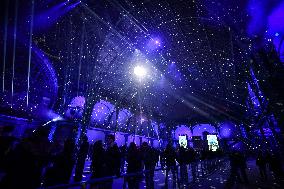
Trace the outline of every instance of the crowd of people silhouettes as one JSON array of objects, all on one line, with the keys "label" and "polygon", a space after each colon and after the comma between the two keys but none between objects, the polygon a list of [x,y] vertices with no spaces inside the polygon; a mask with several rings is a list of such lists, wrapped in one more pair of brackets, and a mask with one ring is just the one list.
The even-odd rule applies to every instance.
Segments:
[{"label": "crowd of people silhouettes", "polygon": [[[115,141],[115,136],[112,134],[107,135],[105,145],[101,139],[89,145],[87,135],[82,135],[79,145],[76,145],[74,137],[70,136],[64,142],[61,149],[57,143],[48,141],[48,133],[45,129],[36,130],[33,134],[20,140],[8,135],[9,131],[2,131],[0,142],[0,188],[4,188],[8,189],[13,188],[36,188],[70,183],[70,179],[74,170],[74,182],[81,182],[86,159],[91,160],[91,180],[96,179],[96,181],[90,183],[92,189],[110,189],[113,185],[113,179],[116,177],[124,177],[126,186],[130,189],[138,189],[142,180],[145,179],[147,189],[154,189],[154,174],[158,164],[160,165],[160,169],[165,171],[165,188],[168,188],[169,174],[172,173],[172,187],[182,188],[184,186],[188,186],[188,174],[191,174],[193,183],[197,180],[199,172],[198,169],[199,162],[216,158],[221,156],[222,152],[211,152],[207,150],[197,151],[192,148],[177,147],[173,147],[172,143],[168,143],[165,149],[152,148],[147,142],[143,142],[139,147],[133,141],[127,146],[118,147]],[[247,167],[245,154],[235,150],[230,153],[229,156],[231,170],[226,187],[231,188],[234,184],[239,182],[247,184],[250,182],[247,175]],[[275,178],[283,178],[283,173],[279,154],[275,153],[271,154],[267,152],[258,152],[256,159],[256,164],[259,169],[260,178],[265,181],[268,177],[268,172],[267,168],[272,171]],[[201,171],[210,169],[210,161],[201,165]],[[126,170],[123,169],[126,164]]]}]

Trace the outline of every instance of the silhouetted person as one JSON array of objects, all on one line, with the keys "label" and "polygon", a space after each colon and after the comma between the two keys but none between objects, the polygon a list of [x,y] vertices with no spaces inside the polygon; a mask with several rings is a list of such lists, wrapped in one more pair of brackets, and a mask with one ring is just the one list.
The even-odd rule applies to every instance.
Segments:
[{"label": "silhouetted person", "polygon": [[92,159],[93,155],[94,143],[90,143],[89,145],[88,156],[87,156],[89,159],[90,161]]},{"label": "silhouetted person", "polygon": [[191,168],[191,172],[193,180],[191,181],[195,182],[197,178],[198,161],[197,154],[194,150],[193,148],[189,148],[186,154],[188,162]]},{"label": "silhouetted person", "polygon": [[233,187],[235,183],[242,182],[240,174],[241,174],[243,179],[245,183],[248,183],[248,180],[246,172],[247,164],[246,166],[246,161],[245,157],[238,152],[237,151],[233,151],[230,155],[230,164],[231,168],[230,175],[227,182],[226,188],[231,188]]},{"label": "silhouetted person", "polygon": [[153,150],[148,144],[147,142],[143,142],[142,145],[141,150],[143,163],[145,167],[145,174],[146,188],[149,189],[153,189],[154,187],[154,180],[155,162],[154,156],[155,154]]},{"label": "silhouetted person", "polygon": [[[106,166],[105,151],[103,147],[103,144],[101,140],[97,141],[96,141],[93,146],[93,150],[91,160],[92,160],[91,165],[91,177],[92,179],[101,178],[106,176]],[[104,189],[104,183],[102,182],[95,182],[97,183],[91,184],[91,188],[94,189]]]},{"label": "silhouetted person", "polygon": [[175,150],[171,144],[167,144],[165,151],[166,165],[166,174],[165,183],[165,187],[168,188],[168,175],[170,170],[173,176],[173,185],[174,189],[176,187],[177,177],[177,173],[176,160],[177,156]]},{"label": "silhouetted person", "polygon": [[226,188],[232,188],[235,184],[236,182],[240,182],[240,176],[238,170],[238,164],[237,153],[236,151],[232,151],[234,152],[230,153],[229,157],[230,163],[230,174],[226,184]]},{"label": "silhouetted person", "polygon": [[256,159],[256,165],[258,166],[260,174],[261,179],[267,180],[267,169],[266,171],[267,160],[262,152],[260,151],[258,154],[257,158]]},{"label": "silhouetted person", "polygon": [[[136,173],[138,173],[142,171],[142,162],[141,155],[134,142],[131,142],[128,150],[127,157],[126,159],[128,164],[127,167],[127,174]],[[141,179],[141,174],[137,174],[139,175],[135,175],[127,177],[127,180],[129,189],[139,189],[139,183]]]},{"label": "silhouetted person", "polygon": [[182,185],[186,186],[188,183],[188,179],[187,164],[188,160],[187,162],[187,154],[186,149],[182,146],[180,146],[179,149],[177,160],[180,166],[180,181]]},{"label": "silhouetted person", "polygon": [[200,155],[201,165],[201,169],[202,175],[206,174],[206,173],[208,170],[208,163],[207,158],[208,160],[209,153],[207,149],[203,149],[202,151],[201,149]]},{"label": "silhouetted person", "polygon": [[89,148],[89,144],[88,139],[86,135],[85,134],[82,138],[82,142],[80,146],[79,153],[78,151],[76,166],[75,171],[75,175],[74,180],[77,181],[77,182],[82,180],[82,177],[84,169],[85,162],[88,152]]},{"label": "silhouetted person", "polygon": [[52,145],[48,138],[50,131],[50,130],[43,127],[39,127],[34,133],[33,141],[33,146],[31,147],[33,151],[33,153],[36,159],[37,169],[38,167],[40,174],[41,178],[40,178],[42,182],[44,178],[44,168],[49,164],[51,155],[51,147]]},{"label": "silhouetted person", "polygon": [[126,157],[127,150],[127,146],[126,145],[122,145],[124,146],[120,147],[121,159],[121,161],[120,170],[121,168],[120,172],[123,173],[124,173],[125,170],[124,169]]},{"label": "silhouetted person", "polygon": [[69,182],[74,164],[75,160],[74,159],[74,155],[75,143],[73,139],[72,138],[68,138],[64,143],[63,151],[58,154],[56,154],[53,158],[53,166],[47,170],[46,177],[46,184],[44,185],[51,186],[61,184],[65,184],[69,183]]},{"label": "silhouetted person", "polygon": [[[106,166],[107,176],[119,176],[120,174],[121,155],[118,147],[116,143],[115,142],[115,136],[113,135],[108,135],[107,137],[107,141],[106,158]],[[108,182],[105,183],[107,183],[105,187],[108,188],[112,188],[113,179]]]},{"label": "silhouetted person", "polygon": [[7,155],[6,169],[6,174],[3,179],[1,183],[0,188],[7,189],[25,188],[29,188],[31,189],[40,187],[41,171],[41,170],[37,163],[37,160],[32,148],[34,144],[34,140],[33,136],[28,138],[24,139],[16,146],[14,150],[10,151]]},{"label": "silhouetted person", "polygon": [[157,167],[158,165],[160,152],[158,149],[153,148],[154,154],[154,160]]}]

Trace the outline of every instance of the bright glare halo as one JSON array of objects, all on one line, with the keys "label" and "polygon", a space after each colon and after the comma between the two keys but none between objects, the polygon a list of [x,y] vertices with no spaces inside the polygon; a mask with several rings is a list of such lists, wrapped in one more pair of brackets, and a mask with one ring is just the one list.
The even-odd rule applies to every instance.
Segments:
[{"label": "bright glare halo", "polygon": [[134,69],[134,74],[139,77],[141,78],[145,76],[146,74],[146,69],[140,66],[136,66]]}]

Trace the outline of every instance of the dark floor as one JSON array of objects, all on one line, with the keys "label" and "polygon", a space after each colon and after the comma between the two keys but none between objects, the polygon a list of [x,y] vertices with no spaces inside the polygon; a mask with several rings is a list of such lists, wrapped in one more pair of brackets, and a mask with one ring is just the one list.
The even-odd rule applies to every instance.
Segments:
[{"label": "dark floor", "polygon": [[[190,182],[189,186],[184,186],[184,188],[201,189],[209,189],[207,188],[214,189],[225,188],[228,177],[230,173],[230,169],[229,162],[225,161],[218,169],[213,171],[209,174],[205,175],[202,175],[201,168],[199,164],[199,176],[197,181],[193,184],[192,179],[191,170],[189,169],[188,177]],[[264,182],[260,177],[254,160],[248,160],[248,168],[247,172],[249,179],[249,184],[236,183],[233,187],[235,189],[249,188],[260,189],[271,189],[284,188],[284,180],[276,182],[271,172],[268,173],[268,180]],[[165,171],[156,171],[154,177],[155,185],[155,189],[161,189],[165,187]],[[83,177],[84,182],[89,179],[90,175],[89,171],[90,167],[90,162],[86,161],[85,169]],[[123,188],[123,179],[122,178],[118,179],[114,179],[113,188]],[[169,180],[169,189],[173,187],[172,176],[170,173]],[[140,189],[146,188],[144,179],[140,184]]]}]

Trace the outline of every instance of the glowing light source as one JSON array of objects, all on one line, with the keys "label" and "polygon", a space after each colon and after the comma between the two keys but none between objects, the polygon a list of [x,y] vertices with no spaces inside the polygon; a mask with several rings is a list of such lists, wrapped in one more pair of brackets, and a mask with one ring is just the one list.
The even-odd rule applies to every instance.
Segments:
[{"label": "glowing light source", "polygon": [[51,120],[54,122],[61,120],[63,120],[63,118],[59,116]]},{"label": "glowing light source", "polygon": [[207,139],[209,148],[209,150],[214,151],[216,151],[219,147],[218,140],[216,135],[207,135]]},{"label": "glowing light source", "polygon": [[43,126],[45,126],[52,122],[56,122],[60,120],[63,120],[63,118],[59,116],[55,118],[54,118],[51,120],[42,125]]},{"label": "glowing light source", "polygon": [[136,66],[134,69],[134,74],[139,77],[141,78],[145,76],[147,72],[145,68],[141,66]]}]

